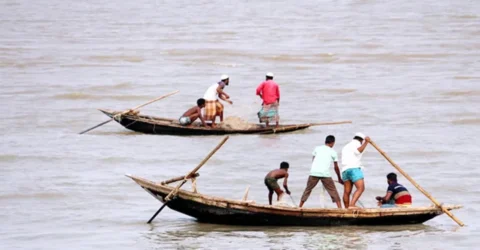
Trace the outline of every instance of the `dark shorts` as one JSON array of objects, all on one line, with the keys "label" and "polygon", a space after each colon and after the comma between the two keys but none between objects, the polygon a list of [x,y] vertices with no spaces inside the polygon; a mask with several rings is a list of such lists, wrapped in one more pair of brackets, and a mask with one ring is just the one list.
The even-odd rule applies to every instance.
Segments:
[{"label": "dark shorts", "polygon": [[272,191],[276,189],[278,189],[281,187],[278,184],[277,179],[276,179],[272,177],[265,177],[265,178],[264,182],[267,187],[270,191]]}]

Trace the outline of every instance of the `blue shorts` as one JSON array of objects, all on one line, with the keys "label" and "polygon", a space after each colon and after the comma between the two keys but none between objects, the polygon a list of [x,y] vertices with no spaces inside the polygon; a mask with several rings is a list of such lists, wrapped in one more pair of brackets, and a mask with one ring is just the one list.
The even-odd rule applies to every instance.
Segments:
[{"label": "blue shorts", "polygon": [[359,180],[364,179],[364,176],[362,170],[359,168],[350,168],[352,169],[348,169],[342,172],[342,180],[345,181],[350,181],[353,183],[357,182]]},{"label": "blue shorts", "polygon": [[382,208],[395,208],[398,207],[394,204],[383,204],[379,207]]}]

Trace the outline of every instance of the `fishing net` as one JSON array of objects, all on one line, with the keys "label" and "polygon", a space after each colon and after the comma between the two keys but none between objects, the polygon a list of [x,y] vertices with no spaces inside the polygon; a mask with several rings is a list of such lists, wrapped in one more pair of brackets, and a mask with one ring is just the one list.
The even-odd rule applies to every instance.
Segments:
[{"label": "fishing net", "polygon": [[256,124],[253,124],[246,121],[240,118],[241,117],[231,116],[233,117],[229,117],[225,118],[223,122],[219,124],[220,127],[226,129],[241,130],[245,130],[250,129],[256,127]]}]

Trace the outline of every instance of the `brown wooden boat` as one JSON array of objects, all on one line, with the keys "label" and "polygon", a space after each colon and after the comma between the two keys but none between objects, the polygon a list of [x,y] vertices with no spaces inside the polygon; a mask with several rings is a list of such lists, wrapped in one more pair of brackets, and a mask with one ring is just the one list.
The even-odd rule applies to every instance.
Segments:
[{"label": "brown wooden boat", "polygon": [[[330,208],[302,208],[274,206],[257,204],[253,201],[236,200],[220,198],[183,190],[179,190],[174,199],[166,204],[171,209],[197,219],[200,222],[233,225],[249,225],[260,226],[273,225],[296,226],[329,226],[352,225],[390,225],[419,224],[427,221],[443,213],[441,209],[437,207],[391,208],[372,208],[357,210]],[[163,183],[154,182],[141,178],[127,175],[145,190],[161,202],[164,202],[164,198],[176,187]],[[442,206],[449,210],[461,208],[463,206]]]},{"label": "brown wooden boat", "polygon": [[[178,120],[144,115],[133,115],[127,114],[119,117],[115,117],[115,121],[116,121],[126,128],[134,131],[149,134],[174,135],[214,135],[237,134],[266,134],[285,133],[305,129],[311,126],[320,125],[340,124],[345,123],[352,123],[350,122],[337,122],[317,124],[311,123],[305,124],[281,125],[277,128],[273,127],[267,127],[261,124],[257,124],[251,128],[242,130],[238,129],[227,129],[219,127],[213,128],[207,128],[200,126],[200,122],[196,122],[190,127],[180,125]],[[100,109],[101,112],[112,118],[121,112]]]}]

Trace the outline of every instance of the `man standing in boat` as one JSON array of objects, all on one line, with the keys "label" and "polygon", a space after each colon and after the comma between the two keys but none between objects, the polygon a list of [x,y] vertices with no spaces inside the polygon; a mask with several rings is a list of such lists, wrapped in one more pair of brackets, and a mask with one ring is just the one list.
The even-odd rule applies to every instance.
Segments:
[{"label": "man standing in boat", "polygon": [[267,127],[271,121],[276,121],[276,128],[279,124],[279,111],[278,113],[280,98],[280,93],[278,84],[272,80],[274,76],[270,71],[266,75],[266,80],[259,85],[256,90],[256,95],[260,96],[263,101],[261,110],[258,113],[258,115],[260,122],[265,122]]},{"label": "man standing in boat", "polygon": [[333,163],[335,172],[337,176],[339,183],[344,184],[340,176],[340,171],[338,165],[338,157],[336,152],[333,148],[335,141],[335,137],[332,135],[328,135],[325,140],[325,145],[316,147],[313,152],[312,164],[311,169],[310,175],[308,179],[306,188],[303,194],[300,202],[299,207],[303,207],[304,204],[310,195],[312,190],[313,190],[320,180],[330,196],[332,200],[336,204],[338,208],[342,208],[341,201],[330,172],[330,167]]},{"label": "man standing in boat", "polygon": [[264,182],[269,191],[268,197],[269,201],[269,204],[272,205],[272,201],[273,193],[274,191],[277,195],[277,201],[279,201],[284,193],[280,188],[278,184],[278,179],[284,178],[283,187],[284,187],[287,194],[290,195],[291,193],[288,188],[287,183],[288,178],[289,174],[288,175],[289,164],[286,162],[281,162],[280,167],[280,169],[276,169],[269,172],[265,177]]},{"label": "man standing in boat", "polygon": [[210,86],[204,94],[204,98],[206,102],[205,109],[205,113],[204,117],[206,121],[212,121],[212,127],[215,127],[215,120],[218,115],[220,118],[220,122],[223,122],[223,111],[224,105],[217,99],[219,98],[233,105],[233,101],[229,100],[230,96],[223,91],[224,87],[229,85],[229,79],[228,75],[221,75],[221,81]]},{"label": "man standing in boat", "polygon": [[[344,190],[343,199],[345,208],[358,209],[358,207],[356,207],[356,203],[364,191],[365,187],[364,182],[364,176],[362,171],[363,165],[362,167],[361,159],[366,148],[370,140],[370,138],[366,136],[362,133],[356,133],[352,141],[342,148],[342,177],[344,184]],[[356,190],[353,195],[350,203],[350,197],[352,190],[353,186],[355,186]]]},{"label": "man standing in boat", "polygon": [[377,195],[376,199],[379,203],[379,206],[385,208],[398,206],[405,207],[410,207],[412,203],[412,198],[410,194],[406,188],[402,185],[397,182],[397,175],[394,173],[389,173],[387,176],[387,180],[388,186],[386,195],[383,197]]}]

